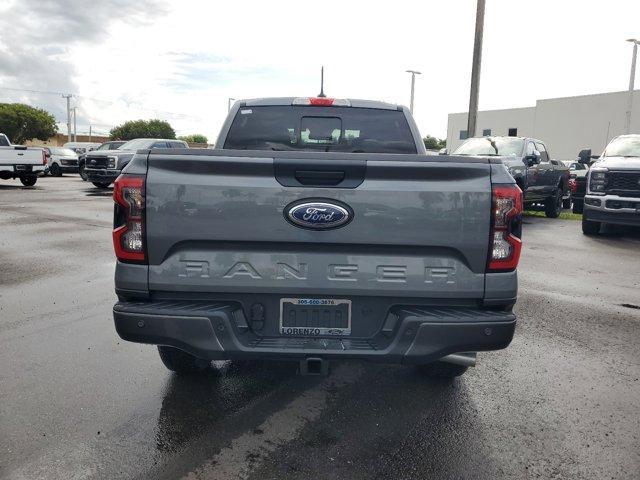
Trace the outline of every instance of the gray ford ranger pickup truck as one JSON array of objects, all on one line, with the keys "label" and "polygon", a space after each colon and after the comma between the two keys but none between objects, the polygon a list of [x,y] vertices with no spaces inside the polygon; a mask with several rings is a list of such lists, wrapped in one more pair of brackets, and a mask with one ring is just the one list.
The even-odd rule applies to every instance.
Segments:
[{"label": "gray ford ranger pickup truck", "polygon": [[[640,228],[640,134],[620,135],[609,143],[600,157],[591,167],[587,176],[582,225],[583,234],[592,235],[599,233],[601,226],[605,224],[635,226]],[[586,164],[589,160],[588,156],[580,161]]]},{"label": "gray ford ranger pickup truck", "polygon": [[205,370],[213,360],[297,360],[302,374],[325,374],[331,359],[356,359],[418,366],[428,376],[455,377],[475,363],[475,352],[506,348],[514,335],[518,261],[521,249],[522,192],[499,159],[455,156],[427,156],[418,129],[407,108],[375,101],[320,98],[260,98],[236,102],[221,130],[214,149],[139,150],[114,184],[114,246],[117,258],[115,285],[119,300],[113,308],[116,330],[124,340],[158,345],[162,363],[178,374]]}]

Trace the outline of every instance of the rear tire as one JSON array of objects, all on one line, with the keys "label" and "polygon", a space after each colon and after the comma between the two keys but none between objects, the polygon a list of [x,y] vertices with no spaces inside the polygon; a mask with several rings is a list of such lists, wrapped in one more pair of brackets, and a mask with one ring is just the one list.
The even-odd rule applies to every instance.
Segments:
[{"label": "rear tire", "polygon": [[35,175],[28,175],[26,176],[20,177],[20,182],[25,186],[30,187],[35,185],[37,181],[37,176]]},{"label": "rear tire", "polygon": [[572,205],[571,197],[566,199],[563,199],[562,205],[563,209],[571,209]]},{"label": "rear tire", "polygon": [[599,222],[592,221],[586,220],[583,216],[582,223],[582,228],[583,234],[588,235],[595,235],[599,233],[602,224]]},{"label": "rear tire", "polygon": [[112,182],[92,182],[94,186],[101,189],[105,189],[109,187],[111,183]]},{"label": "rear tire", "polygon": [[61,167],[56,163],[54,163],[50,165],[49,170],[50,174],[55,177],[59,177],[62,176],[62,172]]},{"label": "rear tire", "polygon": [[418,370],[425,376],[433,378],[439,378],[452,379],[463,374],[468,370],[467,366],[436,361],[436,362],[418,366]]},{"label": "rear tire", "polygon": [[560,188],[558,188],[554,196],[549,198],[545,202],[545,213],[546,217],[551,218],[558,218],[562,210],[562,206],[563,202],[562,197],[562,192]]},{"label": "rear tire", "polygon": [[158,346],[159,355],[165,367],[174,372],[180,374],[190,374],[203,372],[210,366],[211,362],[207,360],[201,359],[176,348],[165,346]]},{"label": "rear tire", "polygon": [[80,166],[79,168],[79,172],[78,172],[80,176],[83,181],[87,181],[88,179],[85,172],[84,171],[84,166]]}]

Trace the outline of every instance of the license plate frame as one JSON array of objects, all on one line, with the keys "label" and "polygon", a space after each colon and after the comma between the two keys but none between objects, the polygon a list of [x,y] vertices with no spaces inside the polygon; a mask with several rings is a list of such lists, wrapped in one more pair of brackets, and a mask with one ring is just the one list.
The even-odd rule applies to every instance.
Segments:
[{"label": "license plate frame", "polygon": [[[280,298],[279,321],[279,331],[281,335],[294,337],[345,336],[351,335],[352,312],[352,301],[348,299],[322,298]],[[346,327],[309,325],[305,326],[284,326],[284,320],[285,304],[290,303],[295,307],[300,307],[313,310],[315,309],[319,310],[325,307],[337,307],[341,305],[346,305],[347,317]]]}]

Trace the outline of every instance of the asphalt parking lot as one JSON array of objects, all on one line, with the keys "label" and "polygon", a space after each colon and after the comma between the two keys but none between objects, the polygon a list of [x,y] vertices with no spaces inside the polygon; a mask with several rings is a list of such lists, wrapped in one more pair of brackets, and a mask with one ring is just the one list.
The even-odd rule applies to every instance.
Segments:
[{"label": "asphalt parking lot", "polygon": [[154,347],[121,342],[112,323],[114,261],[111,243],[112,191],[101,191],[69,174],[61,178],[41,178],[34,189],[23,188],[17,181],[0,181],[0,477],[12,479],[150,478],[347,479],[372,478],[399,479],[523,478],[640,479],[640,231],[620,230],[595,238],[583,236],[577,221],[526,217],[518,305],[519,325],[512,345],[503,351],[479,355],[479,365],[452,384],[424,379],[412,368],[351,363],[336,364],[330,377],[299,377],[293,364],[271,364],[261,367],[223,363],[203,377],[175,377],[162,366]]}]

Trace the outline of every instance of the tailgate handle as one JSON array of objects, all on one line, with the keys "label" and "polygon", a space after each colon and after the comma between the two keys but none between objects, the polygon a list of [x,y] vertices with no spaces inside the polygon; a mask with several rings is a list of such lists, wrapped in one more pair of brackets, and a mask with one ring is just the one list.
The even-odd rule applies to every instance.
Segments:
[{"label": "tailgate handle", "polygon": [[295,173],[295,178],[301,185],[325,185],[332,186],[337,185],[344,181],[345,177],[345,171],[318,171],[296,170]]}]

